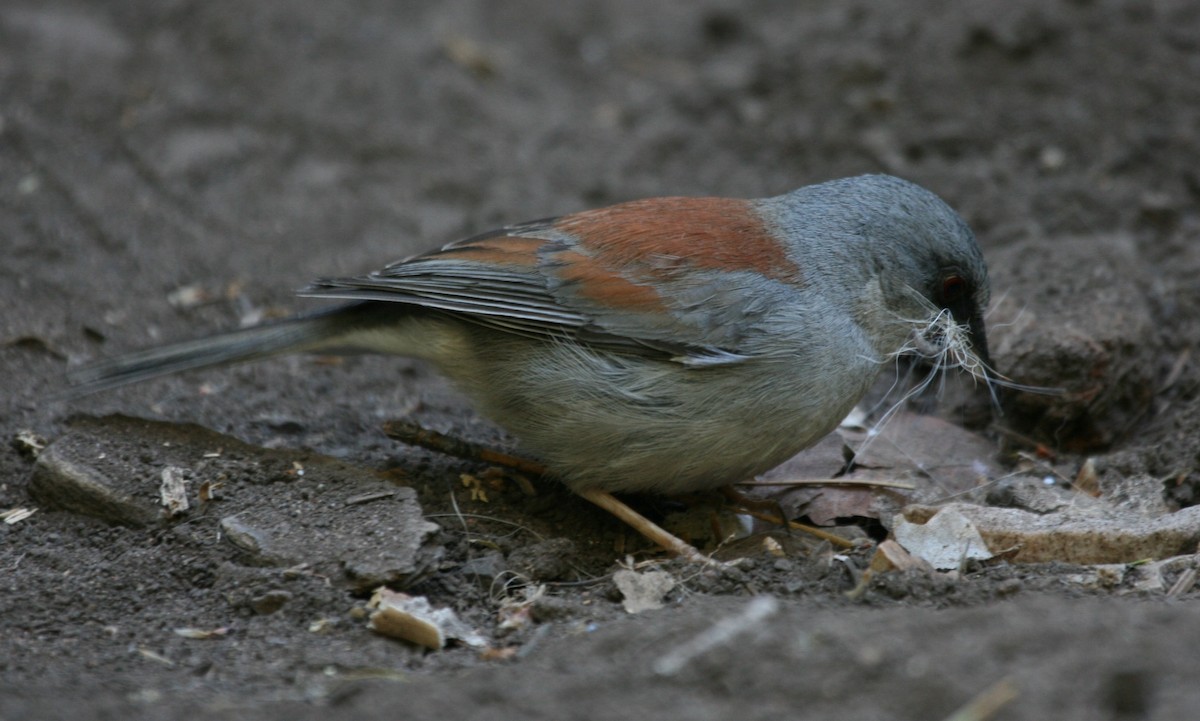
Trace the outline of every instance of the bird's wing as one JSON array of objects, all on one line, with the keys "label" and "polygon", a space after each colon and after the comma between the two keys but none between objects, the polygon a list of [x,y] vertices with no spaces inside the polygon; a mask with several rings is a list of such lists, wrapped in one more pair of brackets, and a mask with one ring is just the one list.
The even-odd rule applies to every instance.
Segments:
[{"label": "bird's wing", "polygon": [[798,283],[800,274],[772,238],[750,201],[704,198],[660,198],[633,202],[504,228],[460,241],[433,252],[407,259],[365,276],[317,281],[301,295],[407,303],[448,312],[505,331],[540,337],[568,338],[613,351],[667,357],[696,366],[744,361],[740,348],[743,332],[767,311],[761,290],[764,283]]}]

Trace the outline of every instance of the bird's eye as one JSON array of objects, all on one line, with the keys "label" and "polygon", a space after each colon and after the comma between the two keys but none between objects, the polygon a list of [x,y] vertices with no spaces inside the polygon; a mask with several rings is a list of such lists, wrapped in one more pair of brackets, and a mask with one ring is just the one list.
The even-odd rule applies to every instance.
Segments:
[{"label": "bird's eye", "polygon": [[965,294],[967,289],[967,283],[965,279],[958,275],[950,275],[943,279],[941,289],[941,299],[944,305],[961,300]]}]

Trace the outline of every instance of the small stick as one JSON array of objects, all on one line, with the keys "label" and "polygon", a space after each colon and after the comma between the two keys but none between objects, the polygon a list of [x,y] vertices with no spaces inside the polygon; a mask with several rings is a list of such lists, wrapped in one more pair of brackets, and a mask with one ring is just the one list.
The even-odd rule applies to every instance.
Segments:
[{"label": "small stick", "polygon": [[[411,421],[393,420],[384,424],[383,431],[389,438],[460,458],[485,462],[541,477],[549,472],[542,464],[487,448],[478,444],[426,429]],[[584,498],[621,519],[655,544],[672,553],[694,562],[711,563],[713,562],[693,547],[651,521],[609,493],[597,490],[588,490],[578,492]],[[844,548],[852,548],[856,544],[813,527],[746,510],[748,514],[762,520],[805,532]]]},{"label": "small stick", "polygon": [[985,690],[945,719],[945,721],[985,721],[991,718],[1006,705],[1018,697],[1018,693],[1015,683],[1009,678],[1003,678]]},{"label": "small stick", "polygon": [[[460,458],[485,462],[537,476],[547,475],[547,469],[541,464],[487,448],[481,445],[426,429],[411,421],[393,420],[384,424],[384,432],[389,438]],[[714,563],[695,548],[655,524],[609,493],[597,490],[586,490],[579,493],[585,499],[608,511],[632,527],[653,543],[674,554],[693,562]]]},{"label": "small stick", "polygon": [[689,561],[706,564],[716,563],[702,554],[695,548],[654,523],[608,492],[595,489],[585,489],[576,492],[582,497],[609,512],[633,528],[658,546]]},{"label": "small stick", "polygon": [[740,482],[734,485],[749,487],[762,486],[840,486],[893,488],[907,490],[915,490],[916,484],[898,481],[875,479],[864,479],[834,478],[832,479],[788,479],[772,481],[764,481],[760,480]]},{"label": "small stick", "polygon": [[400,442],[425,448],[454,457],[484,462],[500,466],[538,477],[545,476],[548,472],[545,466],[539,463],[488,448],[482,445],[427,429],[412,421],[400,420],[394,420],[384,423],[383,430],[386,436]]},{"label": "small stick", "polygon": [[787,527],[791,529],[804,532],[843,548],[853,548],[857,545],[853,542],[821,529],[749,509],[741,508],[740,512],[766,522]]},{"label": "small stick", "polygon": [[1193,568],[1189,568],[1184,571],[1172,586],[1167,593],[1167,597],[1174,598],[1180,596],[1189,591],[1195,585],[1197,578],[1197,569]]}]

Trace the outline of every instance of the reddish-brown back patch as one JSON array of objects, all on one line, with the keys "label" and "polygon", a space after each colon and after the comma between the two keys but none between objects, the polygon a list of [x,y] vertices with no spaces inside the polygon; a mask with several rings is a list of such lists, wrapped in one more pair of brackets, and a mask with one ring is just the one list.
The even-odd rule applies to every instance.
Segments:
[{"label": "reddish-brown back patch", "polygon": [[598,264],[609,269],[618,270],[631,264],[646,269],[677,258],[689,267],[728,271],[751,270],[779,280],[798,280],[800,271],[771,236],[761,219],[746,200],[718,198],[693,198],[674,197],[639,200],[565,216],[556,223],[557,228],[578,238],[582,250],[593,255]]}]

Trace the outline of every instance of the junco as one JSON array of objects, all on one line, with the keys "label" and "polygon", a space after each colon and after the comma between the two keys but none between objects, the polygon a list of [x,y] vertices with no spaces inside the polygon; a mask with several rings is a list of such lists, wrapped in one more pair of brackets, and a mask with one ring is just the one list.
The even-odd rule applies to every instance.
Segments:
[{"label": "junco", "polygon": [[79,394],[179,371],[303,351],[391,353],[429,360],[574,491],[606,505],[611,492],[631,491],[673,494],[728,485],[772,468],[831,432],[865,393],[889,359],[906,352],[951,353],[974,369],[987,367],[988,353],[981,311],[990,297],[986,266],[972,233],[963,220],[934,194],[905,180],[883,175],[865,175],[804,187],[780,196],[756,200],[673,197],[646,199],[507,227],[463,240],[360,277],[318,280],[300,295],[352,301],[330,309],[108,360],[70,373]]}]

